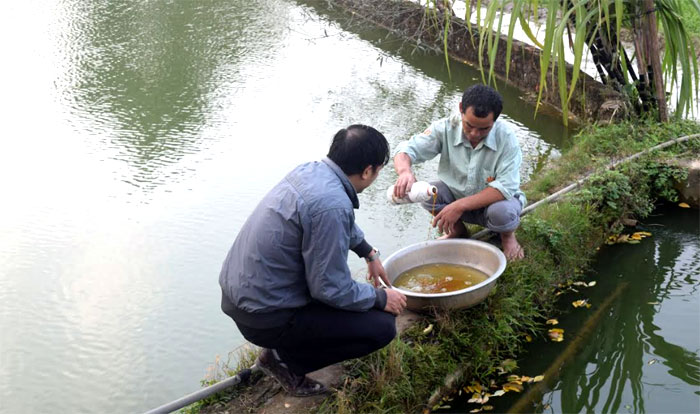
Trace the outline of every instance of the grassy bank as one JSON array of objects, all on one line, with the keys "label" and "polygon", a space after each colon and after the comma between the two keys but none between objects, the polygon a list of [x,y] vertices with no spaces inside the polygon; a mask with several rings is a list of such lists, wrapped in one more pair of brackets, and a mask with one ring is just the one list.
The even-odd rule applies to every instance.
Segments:
[{"label": "grassy bank", "polygon": [[[672,187],[672,177],[682,177],[685,172],[663,162],[667,159],[700,154],[700,138],[660,150],[609,171],[605,167],[614,159],[619,159],[680,136],[700,133],[700,124],[686,121],[663,124],[641,122],[585,127],[576,137],[575,145],[554,163],[536,172],[524,188],[532,204],[587,174],[591,176],[580,189],[567,195],[556,203],[542,206],[524,218],[518,236],[526,251],[526,259],[508,265],[492,295],[480,305],[467,310],[433,313],[405,331],[387,347],[366,357],[345,362],[346,378],[338,392],[324,401],[316,410],[321,413],[419,413],[434,410],[444,403],[441,398],[474,381],[486,385],[509,367],[508,360],[517,357],[526,339],[547,334],[545,322],[554,306],[558,286],[582,277],[600,245],[611,235],[623,231],[623,219],[642,218],[649,214],[658,198],[674,199],[676,194]],[[186,412],[255,412],[263,410],[264,398],[253,398],[251,388],[236,388],[190,407]],[[243,351],[239,366],[233,369],[224,364],[206,380],[206,385],[251,365],[254,355],[250,351]]]},{"label": "grassy bank", "polygon": [[[556,299],[556,285],[580,278],[607,235],[623,230],[622,219],[642,218],[650,213],[658,197],[674,199],[671,179],[685,173],[662,162],[667,158],[700,153],[700,139],[676,145],[608,171],[604,167],[613,159],[619,159],[673,138],[700,132],[700,124],[682,121],[663,125],[652,123],[625,123],[600,127],[588,126],[577,137],[575,146],[551,166],[536,174],[524,188],[532,203],[587,174],[593,174],[582,188],[556,203],[541,207],[525,217],[518,235],[526,250],[526,260],[510,264],[502,277],[495,292],[484,303],[467,310],[435,313],[406,331],[386,348],[367,357],[346,362],[348,377],[336,398],[327,400],[319,412],[339,413],[374,412],[421,412],[439,407],[439,399],[430,399],[431,395],[445,395],[473,381],[487,383],[501,372],[503,360],[516,357],[526,338],[546,334],[544,322]],[[444,387],[445,376],[453,372],[450,384]]]}]

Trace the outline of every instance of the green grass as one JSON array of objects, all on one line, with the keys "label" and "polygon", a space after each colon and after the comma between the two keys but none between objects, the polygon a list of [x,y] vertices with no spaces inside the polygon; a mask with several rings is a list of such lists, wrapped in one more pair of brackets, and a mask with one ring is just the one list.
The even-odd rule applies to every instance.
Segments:
[{"label": "green grass", "polygon": [[691,3],[681,0],[680,5],[683,17],[683,21],[689,33],[697,38],[700,38],[700,15],[697,10],[693,7]]}]

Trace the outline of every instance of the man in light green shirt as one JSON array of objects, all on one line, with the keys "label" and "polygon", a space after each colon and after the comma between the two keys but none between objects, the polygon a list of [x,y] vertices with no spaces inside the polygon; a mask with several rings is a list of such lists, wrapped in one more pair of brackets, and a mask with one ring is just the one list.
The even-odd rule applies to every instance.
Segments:
[{"label": "man in light green shirt", "polygon": [[[411,169],[412,164],[423,162],[439,155],[438,181],[431,183],[439,188],[432,225],[444,233],[443,239],[469,236],[463,222],[479,224],[500,234],[504,253],[509,260],[523,258],[524,253],[514,234],[519,224],[520,213],[526,202],[524,195],[520,190],[520,168],[522,156],[518,141],[512,129],[503,121],[497,119],[502,110],[502,97],[493,89],[484,85],[475,85],[465,90],[459,106],[460,114],[433,122],[427,130],[398,145],[395,151],[394,166],[399,176],[395,185],[394,193],[395,197],[403,197],[410,189],[416,179]],[[423,203],[423,207],[431,211],[431,203]]]}]

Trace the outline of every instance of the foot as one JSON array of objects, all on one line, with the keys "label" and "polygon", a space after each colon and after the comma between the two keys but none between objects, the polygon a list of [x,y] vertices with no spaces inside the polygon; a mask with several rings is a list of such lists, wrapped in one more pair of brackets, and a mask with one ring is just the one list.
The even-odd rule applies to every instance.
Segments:
[{"label": "foot", "polygon": [[512,261],[518,260],[524,258],[524,250],[518,242],[513,231],[508,233],[501,233],[501,237],[502,247],[507,260]]},{"label": "foot", "polygon": [[455,231],[448,233],[444,234],[436,239],[438,240],[442,240],[458,238],[469,238],[469,233],[464,224],[460,221],[460,222],[456,223],[454,227],[455,227]]},{"label": "foot", "polygon": [[281,361],[275,351],[270,349],[265,348],[258,357],[255,363],[258,368],[267,375],[275,379],[290,395],[298,397],[304,397],[327,393],[328,389],[322,384],[303,375],[298,375],[293,373],[286,364]]}]

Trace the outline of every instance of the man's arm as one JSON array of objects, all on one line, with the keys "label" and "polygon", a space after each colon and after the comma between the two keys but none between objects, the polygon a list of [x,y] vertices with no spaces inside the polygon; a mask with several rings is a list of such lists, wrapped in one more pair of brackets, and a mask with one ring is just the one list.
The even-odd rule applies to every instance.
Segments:
[{"label": "man's arm", "polygon": [[398,178],[394,187],[394,196],[398,198],[403,198],[410,189],[411,187],[416,181],[415,177],[411,169],[411,158],[405,152],[398,152],[394,158],[394,167],[398,176]]},{"label": "man's arm", "polygon": [[416,179],[411,169],[412,163],[419,163],[433,158],[440,154],[442,149],[444,134],[444,125],[447,121],[443,119],[434,122],[422,133],[415,135],[407,141],[401,142],[397,147],[395,151],[394,162],[394,167],[399,177],[398,178],[394,188],[394,196],[400,198],[404,197]]}]

